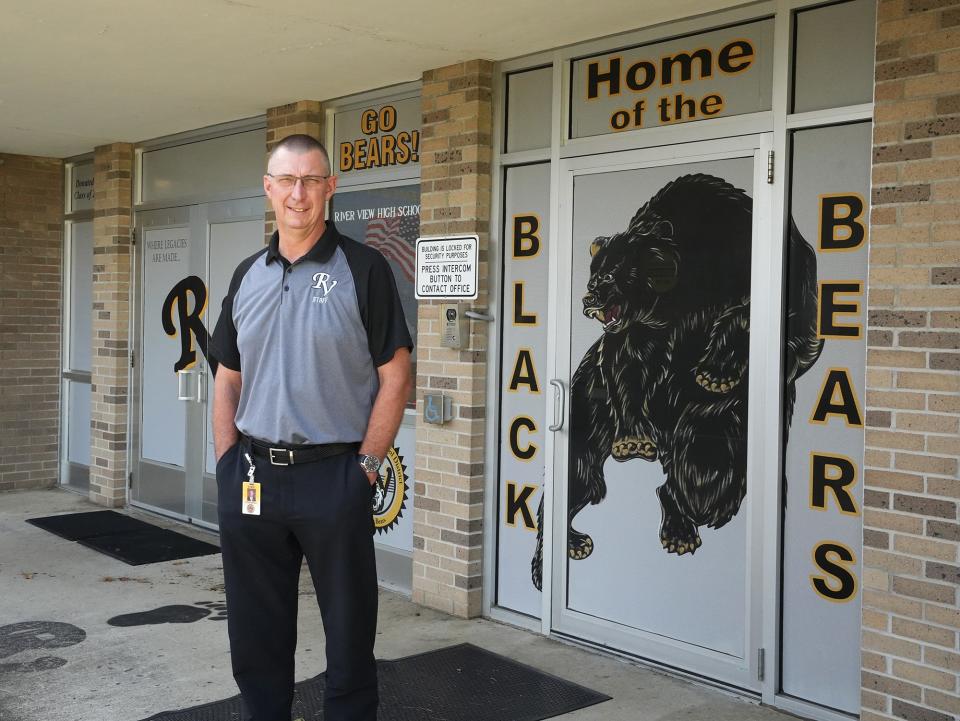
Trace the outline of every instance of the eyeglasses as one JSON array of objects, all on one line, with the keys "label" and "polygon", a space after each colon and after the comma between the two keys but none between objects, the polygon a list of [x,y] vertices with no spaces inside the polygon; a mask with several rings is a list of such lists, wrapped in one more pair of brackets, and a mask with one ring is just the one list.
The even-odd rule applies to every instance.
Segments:
[{"label": "eyeglasses", "polygon": [[313,175],[299,176],[284,174],[274,175],[266,172],[266,175],[274,180],[281,188],[290,189],[294,187],[299,180],[302,183],[304,188],[308,190],[318,188],[329,176],[321,176]]}]

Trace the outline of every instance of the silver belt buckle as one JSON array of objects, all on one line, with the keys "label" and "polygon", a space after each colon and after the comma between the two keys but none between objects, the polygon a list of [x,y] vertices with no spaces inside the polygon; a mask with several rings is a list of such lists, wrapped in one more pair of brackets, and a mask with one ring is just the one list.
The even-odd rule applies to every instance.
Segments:
[{"label": "silver belt buckle", "polygon": [[279,448],[269,448],[269,458],[272,465],[279,466],[287,466],[293,464],[293,451],[289,449]]}]

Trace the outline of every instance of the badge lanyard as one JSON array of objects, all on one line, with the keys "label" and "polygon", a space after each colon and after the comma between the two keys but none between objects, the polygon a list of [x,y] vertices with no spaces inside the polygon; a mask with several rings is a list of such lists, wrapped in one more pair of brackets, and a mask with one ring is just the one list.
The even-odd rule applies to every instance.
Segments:
[{"label": "badge lanyard", "polygon": [[243,515],[260,515],[261,495],[261,484],[255,481],[255,472],[256,468],[250,453],[245,453],[244,456],[249,466],[247,473],[247,481],[242,484],[242,499],[241,506]]}]

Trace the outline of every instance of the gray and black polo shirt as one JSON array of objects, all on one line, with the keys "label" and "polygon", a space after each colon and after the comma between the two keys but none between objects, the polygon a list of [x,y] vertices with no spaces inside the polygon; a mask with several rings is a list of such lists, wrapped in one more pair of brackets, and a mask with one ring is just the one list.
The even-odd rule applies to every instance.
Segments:
[{"label": "gray and black polo shirt", "polygon": [[292,264],[279,253],[279,235],[275,232],[268,246],[240,263],[233,275],[210,345],[211,355],[227,368],[242,372],[243,384],[235,423],[241,433],[272,443],[309,444],[361,441],[365,434],[371,409],[379,389],[378,367],[391,360],[397,348],[413,348],[392,272],[385,258],[377,251],[340,234],[330,221],[323,234],[310,251]]}]

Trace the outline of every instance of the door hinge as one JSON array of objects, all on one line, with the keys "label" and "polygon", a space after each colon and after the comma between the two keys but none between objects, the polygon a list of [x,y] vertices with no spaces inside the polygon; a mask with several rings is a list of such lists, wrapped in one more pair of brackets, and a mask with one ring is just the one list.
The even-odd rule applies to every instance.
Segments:
[{"label": "door hinge", "polygon": [[136,244],[136,229],[132,228],[130,232],[130,235],[131,245],[135,246]]},{"label": "door hinge", "polygon": [[774,182],[775,154],[773,150],[769,150],[768,153],[767,176],[767,184],[773,184]]},{"label": "door hinge", "polygon": [[133,368],[135,367],[135,352],[131,351],[130,356],[130,367]]},{"label": "door hinge", "polygon": [[757,657],[757,677],[758,681],[763,681],[765,676],[765,649],[759,647]]},{"label": "door hinge", "polygon": [[128,475],[128,487],[132,489],[133,481],[133,474],[131,471]]}]

